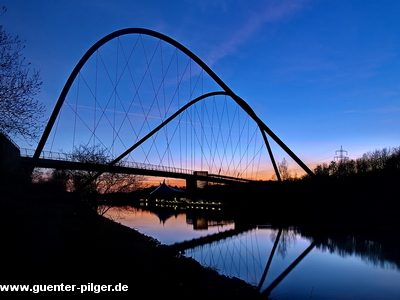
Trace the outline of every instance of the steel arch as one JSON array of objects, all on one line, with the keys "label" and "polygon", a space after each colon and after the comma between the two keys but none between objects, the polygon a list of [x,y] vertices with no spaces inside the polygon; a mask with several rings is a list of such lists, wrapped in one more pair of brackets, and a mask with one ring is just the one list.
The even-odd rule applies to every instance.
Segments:
[{"label": "steel arch", "polygon": [[200,66],[225,92],[229,96],[257,123],[262,133],[275,168],[278,178],[279,176],[265,133],[267,133],[292,159],[298,163],[308,175],[313,176],[314,174],[291,150],[288,146],[281,141],[256,114],[253,109],[249,106],[247,102],[237,95],[212,71],[210,67],[191,51],[187,48],[175,40],[163,34],[152,30],[141,28],[125,28],[111,33],[101,39],[92,46],[81,58],[71,73],[62,90],[48,122],[34,154],[33,158],[38,158],[43,149],[67,95],[75,79],[84,65],[93,54],[102,46],[113,39],[128,34],[142,34],[158,38],[174,46],[188,56]]}]

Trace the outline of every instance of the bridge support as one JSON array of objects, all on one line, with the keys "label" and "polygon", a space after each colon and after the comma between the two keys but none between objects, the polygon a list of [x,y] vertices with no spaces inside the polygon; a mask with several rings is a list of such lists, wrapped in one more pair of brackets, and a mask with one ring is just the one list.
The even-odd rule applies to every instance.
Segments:
[{"label": "bridge support", "polygon": [[193,174],[194,176],[191,178],[186,179],[186,189],[189,191],[194,191],[198,189],[202,189],[206,187],[208,184],[208,179],[207,181],[208,173],[207,171],[194,171]]},{"label": "bridge support", "polygon": [[2,195],[7,194],[13,194],[18,193],[25,190],[29,183],[30,175],[29,169],[23,168],[21,162],[20,151],[18,147],[10,140],[4,135],[0,133],[0,192]]}]

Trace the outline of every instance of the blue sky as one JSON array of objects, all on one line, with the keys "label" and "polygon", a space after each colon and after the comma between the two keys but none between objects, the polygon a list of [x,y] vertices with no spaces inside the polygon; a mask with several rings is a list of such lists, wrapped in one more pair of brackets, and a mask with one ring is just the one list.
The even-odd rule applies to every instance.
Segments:
[{"label": "blue sky", "polygon": [[210,66],[219,77],[237,94],[247,101],[265,123],[305,162],[311,167],[318,163],[331,161],[342,144],[350,158],[356,158],[369,150],[400,146],[400,1],[363,1],[285,0],[275,1],[259,0],[231,1],[227,0],[181,1],[148,0],[144,1],[126,0],[112,1],[90,0],[84,1],[6,0],[1,3],[9,9],[1,18],[1,22],[8,33],[19,36],[26,41],[24,53],[33,68],[39,69],[43,80],[42,91],[38,97],[46,106],[49,115],[67,78],[77,62],[90,46],[104,36],[116,30],[129,27],[141,27],[158,31],[175,39],[192,51]]}]

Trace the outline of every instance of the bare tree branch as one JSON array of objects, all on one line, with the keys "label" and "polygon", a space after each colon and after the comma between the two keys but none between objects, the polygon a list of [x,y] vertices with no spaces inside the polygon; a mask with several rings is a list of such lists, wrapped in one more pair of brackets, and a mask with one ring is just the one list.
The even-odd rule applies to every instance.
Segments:
[{"label": "bare tree branch", "polygon": [[[33,140],[39,137],[43,126],[42,117],[43,119],[45,109],[43,104],[39,103],[34,97],[39,93],[41,84],[40,72],[36,70],[31,71],[25,57],[23,57],[22,52],[25,47],[24,42],[20,40],[18,36],[13,37],[7,33],[0,24],[0,131],[5,135],[17,137],[21,137],[27,140]],[[6,10],[3,6],[3,15]]]}]

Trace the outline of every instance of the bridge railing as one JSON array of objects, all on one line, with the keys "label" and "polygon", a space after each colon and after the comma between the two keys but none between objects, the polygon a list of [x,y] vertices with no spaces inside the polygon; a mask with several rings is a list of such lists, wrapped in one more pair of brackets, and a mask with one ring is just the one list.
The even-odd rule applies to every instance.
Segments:
[{"label": "bridge railing", "polygon": [[[172,173],[189,174],[193,174],[193,171],[188,169],[158,165],[142,163],[138,162],[126,161],[121,161],[115,165],[123,167],[142,169],[148,170],[161,171]],[[49,151],[42,151],[39,158],[44,159],[48,159],[62,161],[74,161],[69,154],[57,152]],[[33,157],[36,150],[24,148],[20,148],[20,155],[24,157]]]},{"label": "bridge railing", "polygon": [[193,174],[192,170],[166,166],[160,165],[148,164],[136,162],[128,161],[122,161],[116,165],[131,168],[145,169],[148,170],[163,171],[172,173]]},{"label": "bridge railing", "polygon": [[[72,161],[68,154],[64,153],[49,151],[42,151],[39,158],[46,159],[50,159],[64,161]],[[20,155],[24,157],[33,157],[35,150],[31,149],[24,148],[20,148]]]}]

